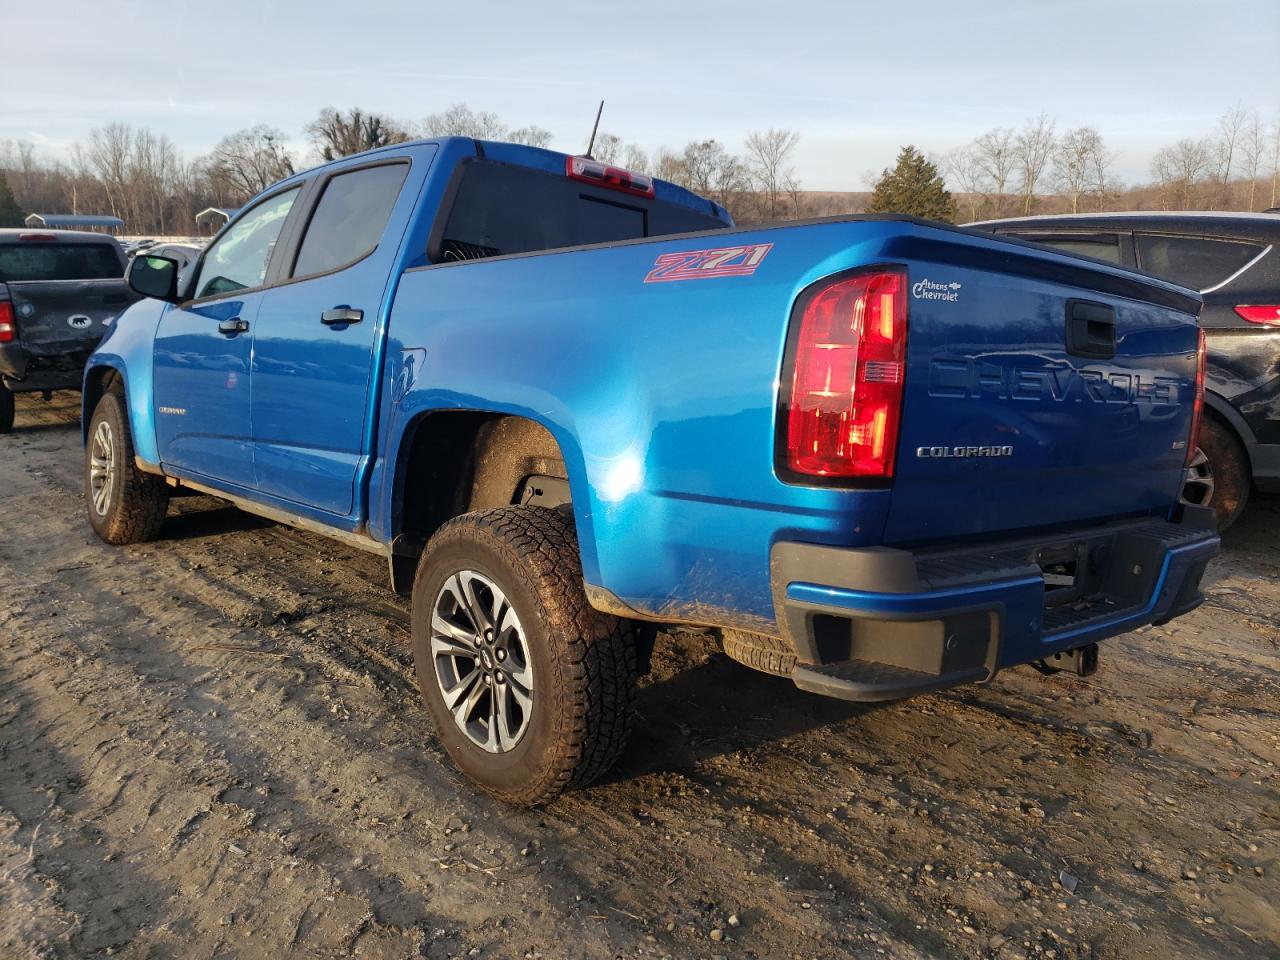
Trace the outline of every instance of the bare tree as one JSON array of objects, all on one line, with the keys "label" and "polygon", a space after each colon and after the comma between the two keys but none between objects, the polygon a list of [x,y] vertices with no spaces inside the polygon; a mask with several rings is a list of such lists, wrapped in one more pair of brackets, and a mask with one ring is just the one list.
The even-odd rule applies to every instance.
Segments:
[{"label": "bare tree", "polygon": [[989,183],[991,192],[994,196],[995,216],[1004,215],[1004,202],[1016,163],[1016,134],[1011,128],[993,128],[980,136],[974,141],[975,161]]},{"label": "bare tree", "polygon": [[429,115],[424,120],[423,131],[427,137],[461,136],[487,140],[500,139],[507,133],[507,129],[495,113],[484,111],[472,111],[465,103],[456,103],[443,112]]},{"label": "bare tree", "polygon": [[711,170],[710,189],[709,195],[725,208],[731,210],[740,206],[740,198],[750,190],[750,178],[746,163],[740,158],[723,149],[717,156]]},{"label": "bare tree", "polygon": [[1197,201],[1197,189],[1213,172],[1214,152],[1211,144],[1205,137],[1198,140],[1184,138],[1172,146],[1163,148],[1153,158],[1151,171],[1161,188],[1165,206],[1169,208],[1171,200],[1175,208],[1191,209]]},{"label": "bare tree", "polygon": [[1222,188],[1221,197],[1224,204],[1229,206],[1231,176],[1239,142],[1247,120],[1247,113],[1241,105],[1238,103],[1222,114],[1218,124],[1219,137],[1215,145],[1216,160],[1218,167],[1218,178]]},{"label": "bare tree", "polygon": [[129,159],[132,147],[133,132],[130,126],[120,123],[112,123],[105,127],[92,130],[89,135],[88,156],[98,178],[103,184],[111,214],[129,221],[132,212],[128,208]]},{"label": "bare tree", "polygon": [[769,219],[776,219],[778,214],[778,200],[792,172],[787,165],[799,141],[799,135],[795,130],[771,128],[765,131],[752,132],[745,141],[751,170],[767,205],[767,215]]},{"label": "bare tree", "polygon": [[243,202],[268,186],[295,173],[292,159],[284,144],[284,134],[280,131],[263,124],[225,136],[210,154],[208,168],[212,181],[236,202]]},{"label": "bare tree", "polygon": [[682,157],[665,148],[660,148],[652,163],[652,172],[657,178],[688,187],[688,172]]},{"label": "bare tree", "polygon": [[1079,213],[1081,199],[1090,192],[1100,194],[1106,192],[1108,179],[1106,169],[1110,162],[1110,156],[1098,131],[1092,127],[1080,127],[1067,132],[1056,143],[1052,157],[1052,173],[1054,185],[1070,200],[1072,213]]},{"label": "bare tree", "polygon": [[963,195],[964,203],[969,209],[968,222],[978,221],[979,212],[987,201],[987,194],[990,184],[987,172],[980,160],[977,147],[973,144],[953,150],[939,160],[938,164],[954,187],[957,194]]},{"label": "bare tree", "polygon": [[626,147],[623,159],[623,164],[626,169],[638,172],[647,172],[649,168],[649,158],[646,152],[637,145],[630,144]]},{"label": "bare tree", "polygon": [[1273,123],[1271,133],[1271,187],[1269,207],[1273,208],[1277,207],[1278,191],[1280,184],[1280,115]]},{"label": "bare tree", "polygon": [[328,161],[390,144],[403,142],[409,138],[407,132],[388,117],[356,107],[344,112],[325,106],[314,121],[308,124],[305,130],[314,148],[322,160]]},{"label": "bare tree", "polygon": [[620,137],[608,132],[599,132],[592,147],[592,154],[593,158],[609,165],[618,165],[623,153],[623,143]]},{"label": "bare tree", "polygon": [[550,146],[552,139],[551,132],[534,124],[508,131],[505,138],[511,142],[541,148],[546,148]]},{"label": "bare tree", "polygon": [[1022,215],[1029,215],[1033,208],[1036,189],[1052,154],[1055,142],[1055,122],[1046,114],[1042,113],[1027,121],[1015,140],[1015,155],[1020,176],[1020,191],[1022,202]]},{"label": "bare tree", "polygon": [[1240,148],[1242,166],[1248,182],[1248,194],[1247,209],[1251,211],[1256,210],[1258,180],[1267,149],[1267,136],[1259,113],[1255,110],[1250,115],[1242,132]]}]

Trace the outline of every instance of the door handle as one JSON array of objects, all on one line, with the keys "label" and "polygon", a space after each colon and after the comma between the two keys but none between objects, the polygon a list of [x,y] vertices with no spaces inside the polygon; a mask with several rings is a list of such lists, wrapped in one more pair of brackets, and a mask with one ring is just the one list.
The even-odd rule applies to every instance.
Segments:
[{"label": "door handle", "polygon": [[248,331],[250,323],[238,317],[231,319],[220,321],[217,328],[219,333],[229,336],[233,336]]},{"label": "door handle", "polygon": [[355,309],[347,305],[341,305],[321,312],[321,322],[326,325],[346,325],[361,322],[363,318],[363,310]]},{"label": "door handle", "polygon": [[1073,299],[1066,302],[1066,347],[1069,354],[1086,358],[1107,360],[1113,358],[1116,352],[1116,314],[1113,308],[1105,304]]}]

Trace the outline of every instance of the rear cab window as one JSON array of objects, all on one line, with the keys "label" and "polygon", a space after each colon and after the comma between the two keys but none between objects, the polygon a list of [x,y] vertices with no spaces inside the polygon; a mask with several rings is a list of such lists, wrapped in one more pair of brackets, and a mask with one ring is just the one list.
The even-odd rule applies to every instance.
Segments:
[{"label": "rear cab window", "polygon": [[122,278],[124,272],[121,260],[114,247],[108,244],[18,240],[20,241],[0,243],[0,282],[31,282],[106,279]]},{"label": "rear cab window", "polygon": [[1225,283],[1246,267],[1264,251],[1265,244],[1238,240],[1139,233],[1135,238],[1140,268],[1156,276],[1202,292],[1206,292]]},{"label": "rear cab window", "polygon": [[682,205],[592,186],[565,176],[491,160],[472,160],[464,162],[446,218],[431,246],[432,262],[454,262],[584,245],[725,228],[729,224],[709,214],[703,214]]}]

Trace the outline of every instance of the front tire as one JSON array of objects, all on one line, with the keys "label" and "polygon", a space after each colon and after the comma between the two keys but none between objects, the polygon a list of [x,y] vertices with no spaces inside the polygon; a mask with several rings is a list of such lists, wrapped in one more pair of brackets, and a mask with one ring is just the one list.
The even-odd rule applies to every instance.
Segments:
[{"label": "front tire", "polygon": [[0,434],[6,434],[11,432],[14,424],[15,414],[15,397],[12,391],[8,389],[6,385],[0,382]]},{"label": "front tire", "polygon": [[585,599],[574,522],[564,511],[535,507],[505,507],[462,515],[445,524],[430,540],[419,562],[413,590],[412,640],[417,679],[438,735],[454,763],[481,788],[502,801],[523,806],[544,803],[565,790],[587,784],[608,770],[624,750],[632,720],[632,698],[637,675],[635,643],[622,620],[594,610]]},{"label": "front tire", "polygon": [[114,387],[101,397],[91,418],[85,452],[85,501],[90,524],[99,537],[108,543],[119,545],[151,541],[160,535],[169,502],[169,490],[162,477],[141,472],[136,466],[131,433],[123,397]]},{"label": "front tire", "polygon": [[1248,456],[1243,446],[1231,431],[1218,421],[1206,416],[1201,427],[1199,445],[1188,472],[1183,494],[1184,502],[1211,507],[1215,512],[1219,531],[1224,531],[1234,524],[1246,506],[1251,488]]}]

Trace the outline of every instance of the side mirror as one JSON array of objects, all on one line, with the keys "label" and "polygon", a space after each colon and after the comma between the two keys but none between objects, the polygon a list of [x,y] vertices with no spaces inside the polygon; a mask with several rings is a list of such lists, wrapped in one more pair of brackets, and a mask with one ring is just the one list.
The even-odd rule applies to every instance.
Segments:
[{"label": "side mirror", "polygon": [[132,260],[126,278],[129,286],[136,292],[145,296],[173,303],[178,302],[177,289],[179,266],[177,262],[166,257],[138,254]]}]

